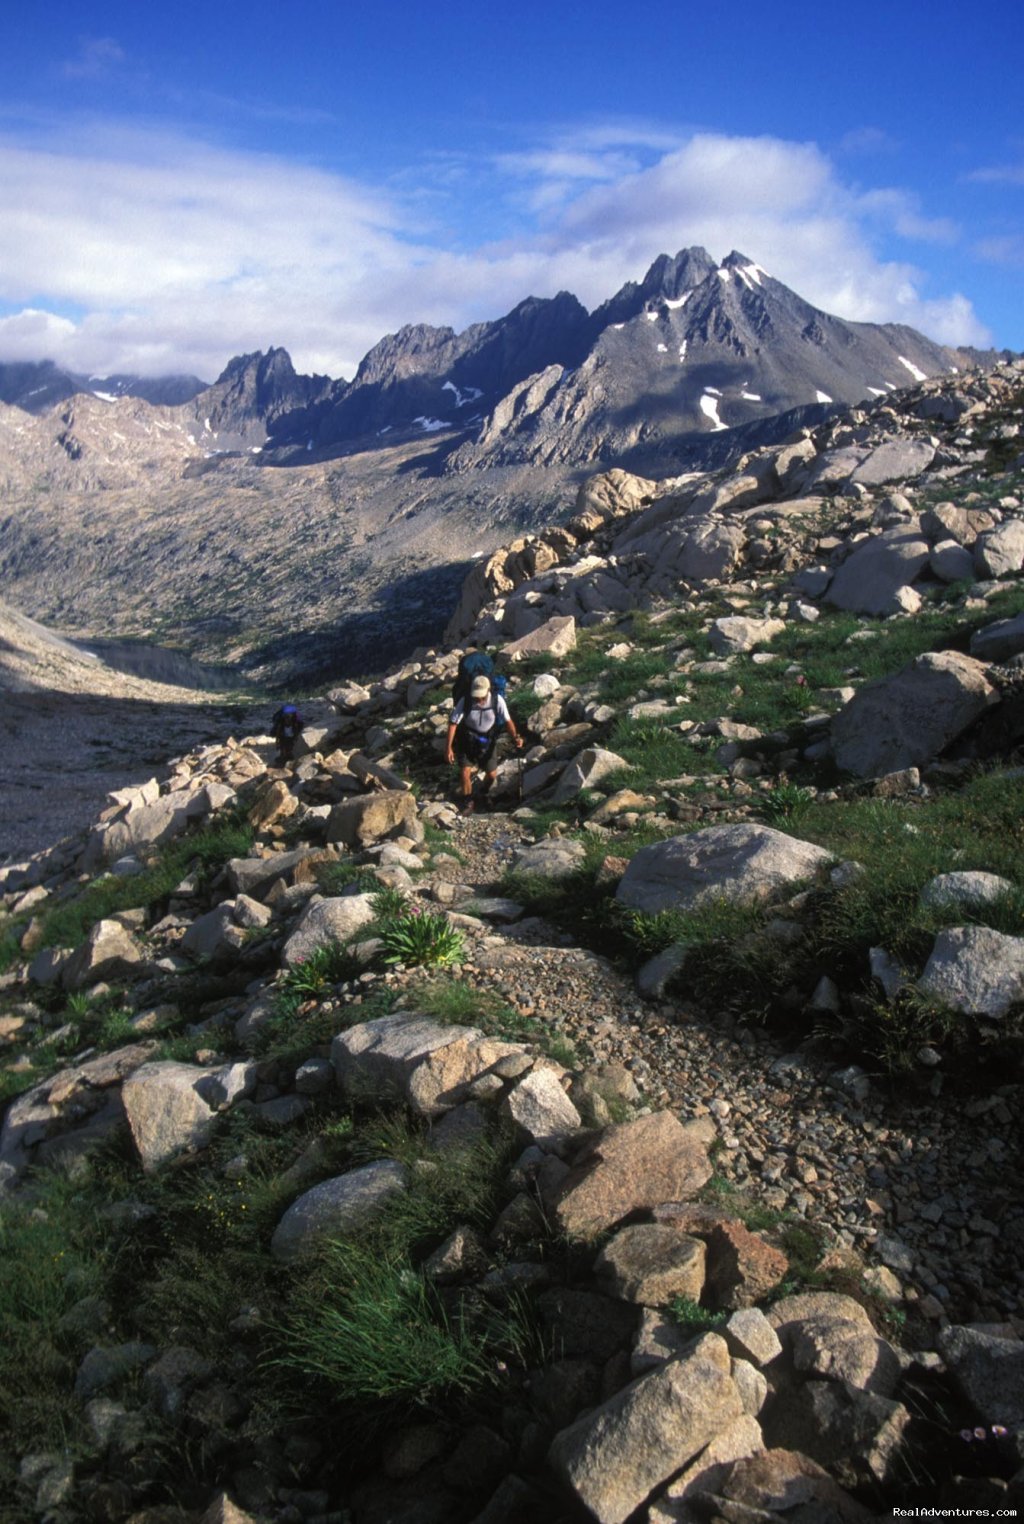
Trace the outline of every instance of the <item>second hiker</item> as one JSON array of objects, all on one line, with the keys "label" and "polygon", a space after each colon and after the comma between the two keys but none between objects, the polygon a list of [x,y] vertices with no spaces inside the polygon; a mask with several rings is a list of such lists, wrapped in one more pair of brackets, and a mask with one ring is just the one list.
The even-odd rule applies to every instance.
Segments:
[{"label": "second hiker", "polygon": [[489,677],[481,675],[473,677],[468,695],[457,700],[451,713],[446,740],[446,762],[460,767],[462,811],[467,814],[474,809],[473,785],[475,773],[482,770],[485,774],[480,794],[486,796],[496,780],[497,768],[493,764],[494,752],[500,729],[503,725],[519,749],[524,742],[516,729],[504,697],[493,689]]}]

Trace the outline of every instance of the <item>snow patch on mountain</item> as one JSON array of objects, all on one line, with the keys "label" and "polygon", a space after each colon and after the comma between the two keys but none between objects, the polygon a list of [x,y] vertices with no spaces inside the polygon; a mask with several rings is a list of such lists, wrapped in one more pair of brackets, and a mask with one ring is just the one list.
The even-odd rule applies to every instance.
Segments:
[{"label": "snow patch on mountain", "polygon": [[451,380],[443,382],[442,390],[451,391],[455,398],[455,407],[460,408],[477,400],[484,395],[482,390],[468,385],[464,390],[456,386]]},{"label": "snow patch on mountain", "polygon": [[897,357],[900,364],[904,366],[916,381],[925,381],[927,378],[923,371],[904,356],[900,355]]},{"label": "snow patch on mountain", "polygon": [[701,412],[710,419],[716,431],[725,430],[727,426],[721,421],[718,410],[720,394],[711,389],[707,389],[701,397],[699,404]]}]

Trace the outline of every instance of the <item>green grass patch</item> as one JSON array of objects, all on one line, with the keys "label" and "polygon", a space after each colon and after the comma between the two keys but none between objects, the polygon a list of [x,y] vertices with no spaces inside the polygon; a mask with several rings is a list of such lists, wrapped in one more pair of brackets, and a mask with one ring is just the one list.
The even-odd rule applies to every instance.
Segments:
[{"label": "green grass patch", "polygon": [[106,1255],[93,1215],[75,1203],[76,1188],[62,1176],[52,1175],[38,1198],[30,1204],[5,1204],[0,1214],[0,1385],[0,1488],[9,1500],[15,1495],[16,1457],[47,1448],[61,1450],[72,1444],[81,1409],[71,1390],[83,1349],[65,1319],[83,1298],[105,1291]]},{"label": "green grass patch", "polygon": [[247,856],[254,838],[253,829],[244,822],[230,816],[170,844],[161,850],[150,867],[135,877],[122,878],[110,875],[94,881],[72,899],[43,912],[40,946],[77,946],[97,922],[125,910],[148,906],[168,898],[186,873],[195,872],[201,881],[212,877],[230,858]]},{"label": "green grass patch", "polygon": [[386,1117],[377,1130],[363,1129],[363,1147],[385,1147],[389,1157],[400,1157],[410,1168],[408,1190],[396,1194],[358,1238],[328,1242],[317,1265],[298,1289],[280,1330],[281,1350],[273,1363],[306,1379],[313,1378],[334,1401],[424,1407],[441,1398],[476,1393],[500,1380],[507,1363],[522,1364],[533,1337],[523,1311],[513,1304],[500,1313],[475,1300],[457,1304],[439,1295],[423,1271],[423,1260],[459,1222],[486,1226],[499,1206],[510,1154],[506,1144],[487,1142],[468,1149],[429,1155],[428,1167],[422,1167],[423,1139]]}]

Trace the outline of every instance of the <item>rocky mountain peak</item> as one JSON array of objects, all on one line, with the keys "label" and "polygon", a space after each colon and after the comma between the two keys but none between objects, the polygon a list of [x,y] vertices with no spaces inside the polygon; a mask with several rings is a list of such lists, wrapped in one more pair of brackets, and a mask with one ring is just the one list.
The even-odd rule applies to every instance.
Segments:
[{"label": "rocky mountain peak", "polygon": [[610,324],[628,322],[642,313],[648,306],[662,301],[679,302],[691,291],[700,285],[717,267],[705,248],[696,246],[678,252],[675,256],[661,255],[653,262],[641,282],[627,282],[611,299],[596,310],[593,316],[594,332],[599,333]]}]

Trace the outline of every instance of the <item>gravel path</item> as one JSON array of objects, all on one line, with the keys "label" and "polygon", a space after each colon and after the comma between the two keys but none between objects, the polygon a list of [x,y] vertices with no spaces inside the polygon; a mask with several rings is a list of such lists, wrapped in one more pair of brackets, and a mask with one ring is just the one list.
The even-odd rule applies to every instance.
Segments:
[{"label": "gravel path", "polygon": [[[597,1067],[618,1063],[627,1069],[649,1105],[670,1108],[684,1118],[711,1116],[720,1136],[715,1169],[759,1200],[828,1229],[838,1248],[854,1249],[871,1264],[888,1266],[903,1287],[905,1298],[929,1319],[995,1321],[1024,1314],[1024,1189],[1019,1086],[964,1102],[955,1098],[918,1103],[872,1089],[862,1105],[829,1083],[836,1067],[784,1049],[763,1028],[719,1024],[681,1003],[645,1004],[607,960],[567,942],[556,929],[531,919],[475,939],[463,975],[470,981],[496,990],[519,1011],[550,1023],[574,1042],[581,1057]],[[463,863],[445,865],[441,874],[482,892],[493,886],[528,833],[525,824],[498,814],[459,821],[452,842]]]}]

